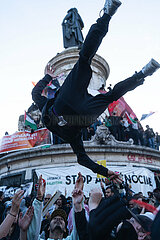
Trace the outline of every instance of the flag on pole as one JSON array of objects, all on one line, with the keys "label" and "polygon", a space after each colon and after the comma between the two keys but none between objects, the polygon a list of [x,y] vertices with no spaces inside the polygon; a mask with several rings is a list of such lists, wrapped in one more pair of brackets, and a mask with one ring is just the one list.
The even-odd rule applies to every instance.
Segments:
[{"label": "flag on pole", "polygon": [[152,110],[150,113],[146,114],[142,114],[142,116],[140,120],[141,121],[147,118],[155,113],[156,112],[152,112]]},{"label": "flag on pole", "polygon": [[36,130],[37,130],[37,126],[35,122],[32,118],[32,117],[27,114],[25,110],[24,121],[25,126],[29,126],[31,129]]},{"label": "flag on pole", "polygon": [[53,78],[45,88],[42,93],[42,95],[48,97],[46,98],[50,99],[55,97],[55,93],[57,92],[60,87],[60,82],[59,84],[58,76],[57,78]]},{"label": "flag on pole", "polygon": [[129,124],[132,124],[137,122],[129,116],[128,112],[125,112],[125,115],[127,119]]}]

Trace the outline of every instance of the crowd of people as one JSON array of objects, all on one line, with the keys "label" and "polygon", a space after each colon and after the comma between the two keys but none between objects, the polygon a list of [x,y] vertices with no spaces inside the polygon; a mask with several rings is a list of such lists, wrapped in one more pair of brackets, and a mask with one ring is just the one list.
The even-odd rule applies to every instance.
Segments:
[{"label": "crowd of people", "polygon": [[38,180],[38,186],[36,196],[34,199],[29,196],[24,198],[24,190],[18,190],[12,198],[6,197],[4,192],[0,191],[0,239],[5,240],[49,240],[51,239],[60,240],[64,239],[69,240],[122,240],[146,240],[150,239],[155,240],[159,240],[160,214],[160,188],[156,188],[153,192],[148,192],[148,196],[143,196],[143,192],[135,193],[133,192],[128,185],[121,181],[115,182],[107,178],[101,182],[98,188],[91,189],[89,196],[85,197],[83,190],[84,183],[81,173],[79,173],[71,196],[67,197],[61,194],[55,202],[50,206],[49,206],[44,216],[43,210],[52,199],[52,195],[46,192],[46,184],[41,175]]},{"label": "crowd of people", "polygon": [[[53,135],[53,144],[62,139],[70,144],[77,157],[77,162],[81,165],[97,173],[106,177],[105,185],[101,181],[101,186],[90,190],[89,197],[84,196],[83,188],[84,184],[82,176],[80,172],[77,179],[71,196],[67,198],[62,195],[50,206],[49,204],[52,200],[52,194],[46,193],[46,183],[41,175],[38,180],[38,186],[35,198],[23,198],[24,191],[20,190],[16,192],[12,199],[8,199],[4,198],[4,193],[0,191],[0,240],[7,240],[70,240],[148,240],[150,239],[155,240],[159,239],[160,233],[160,189],[156,188],[153,192],[148,192],[148,197],[144,197],[141,192],[133,195],[133,193],[127,184],[123,182],[118,173],[111,171],[103,166],[98,164],[91,160],[85,151],[82,139],[86,140],[90,140],[95,133],[96,125],[92,124],[106,109],[111,102],[116,101],[126,93],[143,84],[145,78],[152,75],[156,70],[160,68],[160,64],[153,59],[138,72],[132,76],[116,84],[112,90],[104,94],[97,93],[95,96],[88,93],[87,89],[92,75],[91,62],[108,30],[110,20],[122,3],[118,0],[106,0],[103,9],[104,13],[102,17],[100,16],[96,23],[92,25],[84,42],[81,48],[78,61],[74,66],[70,73],[66,78],[62,86],[57,81],[54,74],[55,70],[55,66],[50,63],[46,65],[44,78],[38,82],[32,91],[32,98],[42,113],[42,121],[46,127]],[[113,112],[113,115],[106,118],[104,123],[117,140],[126,141],[131,137],[136,145],[143,145],[159,149],[159,142],[159,137],[155,137],[153,130],[147,126],[145,132],[136,118],[131,123],[127,123],[127,119],[117,116]],[[54,95],[51,99],[47,99],[43,94],[43,90],[51,81],[54,86]],[[158,139],[158,143],[155,145],[155,139]],[[48,211],[44,214],[44,208]],[[39,119],[37,119],[37,124],[39,123]],[[55,139],[57,135],[59,139]]]},{"label": "crowd of people", "polygon": [[[128,121],[127,117],[125,116],[118,116],[114,110],[113,112],[110,116],[106,116],[104,120],[97,119],[93,124],[88,127],[86,127],[82,128],[82,137],[83,141],[90,141],[95,134],[97,127],[101,125],[105,125],[109,129],[110,133],[114,136],[116,140],[125,142],[129,140],[129,139],[133,139],[133,143],[136,145],[144,146],[159,150],[160,142],[160,136],[158,132],[154,132],[153,128],[150,128],[149,125],[146,125],[146,129],[143,128],[139,120],[136,118],[133,119],[133,122]],[[56,144],[60,144],[67,143],[59,137],[56,134],[52,133],[51,143],[55,145]],[[39,129],[45,127],[42,123],[41,126],[37,128]]]},{"label": "crowd of people", "polygon": [[125,115],[123,116],[117,116],[115,111],[114,113],[113,111],[112,115],[105,118],[105,127],[106,125],[109,129],[111,133],[117,140],[122,141],[128,141],[129,139],[133,139],[134,144],[148,147],[159,150],[160,142],[160,136],[157,131],[156,133],[155,133],[152,128],[149,127],[149,125],[146,125],[146,129],[144,130],[140,122],[137,118],[132,119],[132,121],[129,121]]}]

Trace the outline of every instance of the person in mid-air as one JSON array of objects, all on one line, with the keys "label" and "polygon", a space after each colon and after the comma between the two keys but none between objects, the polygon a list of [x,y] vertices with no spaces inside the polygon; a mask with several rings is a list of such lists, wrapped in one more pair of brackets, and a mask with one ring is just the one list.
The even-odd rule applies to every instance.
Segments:
[{"label": "person in mid-air", "polygon": [[[99,93],[95,96],[90,95],[87,90],[91,77],[92,77],[91,62],[108,30],[110,20],[118,8],[122,3],[118,0],[106,0],[103,10],[104,12],[103,16],[98,19],[96,23],[92,25],[88,33],[80,51],[78,60],[64,82],[60,88],[60,86],[54,76],[55,67],[49,63],[45,69],[45,77],[37,83],[32,92],[32,98],[42,112],[42,119],[46,127],[52,132],[70,144],[74,152],[77,156],[78,163],[90,169],[94,172],[110,178],[116,181],[119,177],[117,173],[113,172],[91,160],[85,151],[82,140],[81,129],[84,127],[89,126],[103,113],[110,103],[117,100],[126,93],[134,89],[138,86],[143,84],[144,78],[153,74],[160,66],[160,64],[153,59],[139,72],[137,72],[132,76],[123,81],[122,81],[117,84],[108,92],[104,94]],[[55,95],[51,100],[41,95],[43,90],[52,79],[53,86],[55,83]]]}]

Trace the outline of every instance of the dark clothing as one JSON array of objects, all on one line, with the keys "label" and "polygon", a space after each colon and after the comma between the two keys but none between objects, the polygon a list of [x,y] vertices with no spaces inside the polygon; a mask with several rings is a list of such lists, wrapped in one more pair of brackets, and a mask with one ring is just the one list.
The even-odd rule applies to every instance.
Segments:
[{"label": "dark clothing", "polygon": [[149,128],[148,127],[145,131],[145,134],[147,142],[147,146],[152,148],[155,149],[155,138],[154,140],[155,136],[155,132],[154,134],[153,129]]},{"label": "dark clothing", "polygon": [[138,236],[134,228],[130,222],[126,221],[124,221],[121,228],[118,233],[116,239],[117,240],[138,240]]},{"label": "dark clothing", "polygon": [[135,145],[139,145],[139,141],[140,137],[139,130],[135,129],[134,130],[131,126],[130,129],[130,135],[133,140]]},{"label": "dark clothing", "polygon": [[[84,209],[81,212],[75,213],[75,219],[76,227],[80,240],[93,240],[102,239],[102,240],[113,239],[110,235],[113,229],[124,219],[130,217],[130,214],[125,206],[125,202],[122,201],[124,200],[120,200],[118,196],[112,196],[112,197],[105,199],[102,200],[98,207],[90,212],[89,221],[89,223],[87,222]],[[120,240],[123,238],[118,238],[118,240]],[[132,237],[131,240],[133,239]]]},{"label": "dark clothing", "polygon": [[11,235],[1,239],[0,240],[19,240],[20,233],[20,229],[18,225],[18,223],[16,223],[13,231]]},{"label": "dark clothing", "polygon": [[3,221],[3,215],[5,208],[4,204],[1,200],[0,203],[0,225]]},{"label": "dark clothing", "polygon": [[157,214],[155,219],[152,225],[151,236],[152,240],[158,240],[160,237],[160,212],[159,210],[158,214]]},{"label": "dark clothing", "polygon": [[87,240],[89,239],[87,225],[88,225],[85,214],[85,210],[84,209],[80,212],[75,213],[75,219],[76,227],[79,238],[79,240]]},{"label": "dark clothing", "polygon": [[[106,14],[97,20],[97,23],[92,25],[81,49],[79,59],[67,77],[57,93],[54,99],[47,100],[45,97],[41,96],[42,91],[52,78],[47,74],[43,79],[37,83],[32,92],[32,98],[42,112],[42,119],[45,125],[49,130],[57,135],[70,144],[75,154],[77,155],[78,163],[90,169],[94,172],[106,176],[108,172],[106,168],[93,162],[87,155],[83,146],[81,131],[82,128],[86,126],[90,126],[105,110],[110,103],[120,98],[124,94],[142,84],[144,80],[142,72],[138,73],[127,79],[115,85],[116,86],[112,90],[105,94],[100,94],[94,97],[88,93],[87,89],[92,75],[92,71],[90,66],[92,58],[93,58],[96,52],[108,30],[109,21],[111,17]],[[57,116],[63,116],[67,123],[65,126],[59,126]]]},{"label": "dark clothing", "polygon": [[156,144],[156,149],[159,150],[160,140],[160,135],[156,134],[155,136]]},{"label": "dark clothing", "polygon": [[122,141],[121,136],[121,117],[117,116],[111,116],[110,115],[109,120],[111,120],[111,127],[110,125],[109,129],[111,133],[116,139],[120,141],[121,139]]},{"label": "dark clothing", "polygon": [[141,208],[135,207],[133,209],[132,207],[132,212],[135,214],[140,214],[142,210]]},{"label": "dark clothing", "polygon": [[151,128],[147,128],[149,129],[145,130],[145,134],[147,138],[148,139],[154,137],[155,135],[152,129]]},{"label": "dark clothing", "polygon": [[120,124],[121,119],[122,121],[121,117],[117,116],[109,116],[110,121],[111,119],[112,126],[119,126]]},{"label": "dark clothing", "polygon": [[114,195],[114,196],[102,200],[98,207],[90,212],[88,230],[90,239],[93,240],[101,239],[106,240],[110,235],[114,227],[118,225],[121,221],[127,218],[130,214],[125,205],[127,204],[122,200],[120,200],[118,196]]}]

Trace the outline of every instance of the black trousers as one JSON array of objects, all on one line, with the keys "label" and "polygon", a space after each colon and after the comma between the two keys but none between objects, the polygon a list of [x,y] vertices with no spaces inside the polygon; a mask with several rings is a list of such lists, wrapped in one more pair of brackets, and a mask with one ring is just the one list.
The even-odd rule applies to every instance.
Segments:
[{"label": "black trousers", "polygon": [[137,73],[123,81],[120,82],[114,86],[113,90],[112,90],[105,94],[99,94],[94,97],[89,94],[87,90],[90,80],[92,76],[92,71],[90,66],[92,59],[101,43],[108,30],[110,18],[107,14],[102,15],[104,16],[97,20],[97,23],[92,25],[90,29],[80,52],[80,56],[78,61],[64,82],[60,89],[58,96],[57,96],[54,104],[56,111],[58,115],[71,115],[92,116],[90,124],[92,124],[92,121],[98,118],[106,109],[110,103],[117,100],[127,92],[132,90],[143,83],[144,79],[143,80],[144,76],[142,72]]},{"label": "black trousers", "polygon": [[[88,94],[87,90],[91,77],[92,77],[91,62],[96,52],[108,30],[110,16],[105,13],[102,17],[97,20],[97,23],[92,25],[81,49],[79,59],[65,80],[58,93],[54,101],[53,105],[56,112],[59,116],[70,116],[80,116],[81,119],[82,116],[89,117],[90,121],[86,121],[88,125],[91,125],[98,116],[103,113],[109,104],[115,100],[119,99],[122,95],[138,86],[142,84],[144,80],[142,72],[135,74],[131,77],[115,85],[115,87],[109,92],[105,94],[100,94],[94,97]],[[70,124],[63,127],[58,126],[55,121],[50,121],[49,116],[46,121],[45,124],[48,129],[66,141],[69,142],[75,154],[77,155],[78,163],[90,169],[94,172],[98,173],[102,175],[107,176],[107,169],[102,166],[100,166],[89,158],[85,152],[80,134],[80,128],[84,127],[84,125],[73,126]],[[42,91],[51,79],[50,75],[46,75],[43,79],[39,81],[35,87],[32,92],[32,97],[34,101],[38,106],[41,111],[46,108],[48,102],[46,98],[41,95]],[[53,116],[53,113],[50,114]],[[51,113],[47,113],[48,115]],[[67,123],[69,119],[68,117]]]}]

